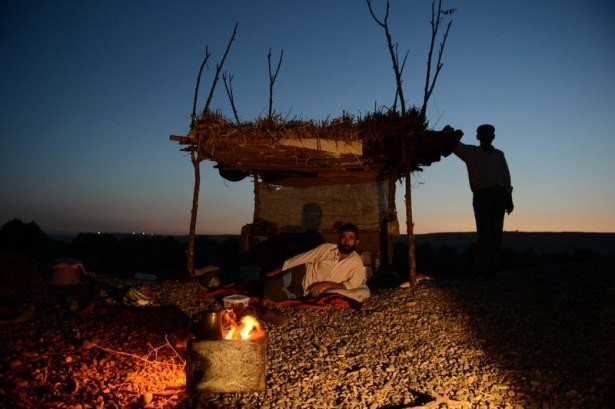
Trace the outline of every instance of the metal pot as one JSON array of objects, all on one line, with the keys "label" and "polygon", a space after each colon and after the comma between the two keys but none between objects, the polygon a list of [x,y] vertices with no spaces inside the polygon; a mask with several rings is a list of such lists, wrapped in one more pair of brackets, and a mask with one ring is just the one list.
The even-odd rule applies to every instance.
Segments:
[{"label": "metal pot", "polygon": [[196,335],[198,339],[209,340],[217,340],[222,339],[222,327],[221,323],[222,317],[223,312],[206,312],[202,317],[197,325],[196,330]]}]

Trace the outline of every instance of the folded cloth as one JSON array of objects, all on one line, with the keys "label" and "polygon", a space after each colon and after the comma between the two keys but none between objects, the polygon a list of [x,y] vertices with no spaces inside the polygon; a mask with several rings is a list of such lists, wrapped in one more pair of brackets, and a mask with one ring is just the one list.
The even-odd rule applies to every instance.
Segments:
[{"label": "folded cloth", "polygon": [[340,294],[344,296],[354,300],[358,302],[362,302],[371,296],[369,288],[364,284],[357,288],[349,290],[347,289],[336,289],[325,291],[329,294],[334,293]]}]

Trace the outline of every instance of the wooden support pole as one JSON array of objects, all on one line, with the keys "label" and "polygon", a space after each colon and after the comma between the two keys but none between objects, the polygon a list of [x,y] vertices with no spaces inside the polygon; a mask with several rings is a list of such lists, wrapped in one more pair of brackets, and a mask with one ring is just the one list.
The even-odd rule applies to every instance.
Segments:
[{"label": "wooden support pole", "polygon": [[260,189],[261,187],[258,174],[254,172],[253,176],[254,180],[254,208],[253,223],[261,217],[261,210]]},{"label": "wooden support pole", "polygon": [[193,279],[195,270],[194,263],[194,251],[196,231],[196,226],[198,211],[201,175],[200,174],[200,162],[198,152],[197,154],[192,156],[192,162],[194,170],[193,204],[191,212],[190,227],[187,246],[187,275],[189,279]]},{"label": "wooden support pole", "polygon": [[409,269],[410,289],[414,292],[417,282],[417,277],[415,253],[415,246],[414,227],[412,211],[411,179],[411,171],[407,170],[405,177],[405,196],[407,233],[409,264]]}]

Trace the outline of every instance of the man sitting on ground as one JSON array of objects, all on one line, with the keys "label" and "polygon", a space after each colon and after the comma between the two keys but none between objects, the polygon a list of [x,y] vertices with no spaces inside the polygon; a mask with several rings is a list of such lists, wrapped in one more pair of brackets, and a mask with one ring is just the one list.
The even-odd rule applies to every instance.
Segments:
[{"label": "man sitting on ground", "polygon": [[340,229],[340,236],[337,244],[329,243],[322,244],[309,251],[297,255],[286,260],[283,265],[265,274],[264,297],[276,301],[300,298],[306,296],[319,296],[328,291],[343,290],[354,290],[365,286],[366,277],[362,259],[355,249],[359,242],[359,228],[353,224],[345,224]]}]

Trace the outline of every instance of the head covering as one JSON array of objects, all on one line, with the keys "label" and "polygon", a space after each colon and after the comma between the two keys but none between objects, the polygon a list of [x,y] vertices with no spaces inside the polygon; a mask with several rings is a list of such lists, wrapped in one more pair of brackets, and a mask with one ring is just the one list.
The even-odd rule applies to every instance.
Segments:
[{"label": "head covering", "polygon": [[477,139],[481,139],[483,136],[487,136],[493,139],[495,136],[495,128],[493,125],[489,124],[483,124],[477,127]]},{"label": "head covering", "polygon": [[478,125],[477,132],[486,132],[495,133],[495,128],[493,125],[489,124],[483,124],[479,126]]}]

